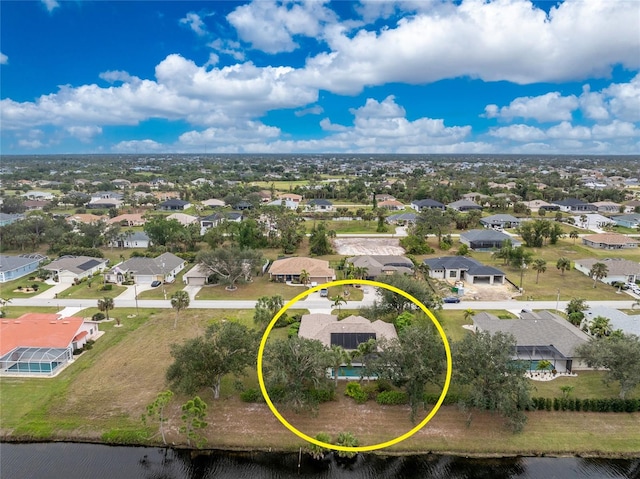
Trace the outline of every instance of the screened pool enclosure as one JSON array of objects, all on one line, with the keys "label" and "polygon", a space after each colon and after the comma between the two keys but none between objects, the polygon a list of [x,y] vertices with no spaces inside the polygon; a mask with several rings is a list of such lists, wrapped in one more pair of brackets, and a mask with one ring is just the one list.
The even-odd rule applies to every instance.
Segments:
[{"label": "screened pool enclosure", "polygon": [[19,347],[0,357],[0,370],[3,374],[7,374],[43,376],[51,376],[55,374],[59,368],[67,364],[73,357],[72,348],[23,347]]}]

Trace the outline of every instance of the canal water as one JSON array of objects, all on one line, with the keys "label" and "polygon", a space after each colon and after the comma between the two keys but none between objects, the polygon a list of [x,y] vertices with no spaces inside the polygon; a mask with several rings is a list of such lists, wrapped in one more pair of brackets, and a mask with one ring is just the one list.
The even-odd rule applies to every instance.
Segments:
[{"label": "canal water", "polygon": [[392,456],[360,455],[350,463],[339,463],[331,456],[321,462],[303,456],[299,467],[299,454],[213,452],[207,455],[192,456],[189,451],[144,447],[115,447],[103,445],[66,443],[4,444],[0,445],[0,478],[5,479],[130,479],[201,479],[206,478],[227,479],[265,479],[296,478],[319,479],[339,478],[350,479],[405,479],[414,478],[437,479],[564,479],[579,478],[596,479],[611,478],[640,479],[640,458],[629,460],[533,457],[479,459],[439,455]]}]

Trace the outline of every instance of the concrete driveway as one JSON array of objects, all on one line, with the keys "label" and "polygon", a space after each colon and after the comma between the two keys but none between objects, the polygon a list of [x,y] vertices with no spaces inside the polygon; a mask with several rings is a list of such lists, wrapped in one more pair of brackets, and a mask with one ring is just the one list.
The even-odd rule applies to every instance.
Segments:
[{"label": "concrete driveway", "polygon": [[150,290],[154,288],[147,284],[141,285],[134,285],[126,286],[126,290],[116,297],[119,300],[136,300],[136,291],[138,295],[144,291]]},{"label": "concrete driveway", "polygon": [[62,292],[68,288],[72,286],[72,284],[66,283],[56,283],[53,287],[33,297],[32,299],[38,298],[39,299],[52,299],[56,298],[56,295]]}]

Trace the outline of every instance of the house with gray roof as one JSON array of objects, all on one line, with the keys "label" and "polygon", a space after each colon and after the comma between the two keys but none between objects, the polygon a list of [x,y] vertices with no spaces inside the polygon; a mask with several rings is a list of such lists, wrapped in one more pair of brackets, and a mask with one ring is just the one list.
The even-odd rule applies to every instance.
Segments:
[{"label": "house with gray roof", "polygon": [[138,284],[150,284],[154,281],[173,282],[178,273],[184,269],[186,265],[186,261],[179,257],[171,253],[164,253],[156,258],[140,257],[134,257],[120,263],[112,268],[109,272],[105,274],[105,281],[115,283],[121,283],[129,277]]},{"label": "house with gray roof", "polygon": [[412,261],[402,256],[392,255],[364,255],[360,256],[356,256],[346,259],[346,262],[356,268],[366,268],[366,277],[363,279],[374,280],[378,277],[388,275],[392,275],[396,273],[403,274],[413,275],[413,271],[414,265]]},{"label": "house with gray roof", "polygon": [[415,224],[417,216],[417,214],[413,213],[399,213],[401,214],[396,214],[386,217],[385,221],[390,224],[396,224],[400,225]]},{"label": "house with gray roof", "polygon": [[594,205],[578,199],[576,198],[568,198],[561,200],[555,201],[552,203],[560,207],[560,211],[567,212],[577,212],[581,213],[590,212],[596,212],[598,208]]},{"label": "house with gray roof", "polygon": [[326,212],[333,211],[333,203],[326,199],[311,199],[308,203],[307,208],[308,210],[318,212]]},{"label": "house with gray roof", "polygon": [[0,212],[0,227],[9,225],[21,220],[25,218],[25,214],[12,214],[4,213]]},{"label": "house with gray roof", "polygon": [[463,281],[470,284],[504,284],[506,276],[504,272],[494,267],[485,265],[474,259],[462,256],[445,256],[447,257],[429,258],[424,260],[424,264],[429,267],[428,273],[431,278],[444,280],[452,282],[459,281]]},{"label": "house with gray roof", "polygon": [[574,264],[575,269],[590,277],[590,271],[595,263],[602,263],[606,265],[607,269],[607,275],[600,280],[602,283],[611,284],[616,282],[629,283],[633,283],[640,279],[640,263],[633,261],[620,258],[588,258],[576,260]]},{"label": "house with gray roof", "polygon": [[108,263],[108,259],[85,256],[79,256],[67,255],[59,258],[43,267],[54,274],[54,278],[60,283],[66,283],[70,284],[79,280],[90,277],[106,268]]},{"label": "house with gray roof", "polygon": [[145,232],[141,231],[135,231],[128,234],[125,232],[121,234],[119,238],[109,244],[109,245],[113,247],[124,248],[148,248],[151,244],[151,240]]},{"label": "house with gray roof", "polygon": [[637,228],[640,224],[640,213],[632,213],[630,214],[612,216],[611,219],[616,225],[625,227],[630,228]]},{"label": "house with gray roof", "polygon": [[446,207],[443,203],[432,199],[423,199],[419,200],[412,200],[410,207],[419,212],[423,210],[430,209],[439,209],[444,211]]},{"label": "house with gray roof", "polygon": [[182,211],[191,207],[192,205],[190,202],[178,199],[173,198],[162,202],[162,203],[158,204],[158,208],[161,210],[170,211]]},{"label": "house with gray roof", "polygon": [[448,204],[447,207],[460,212],[464,212],[474,210],[482,210],[482,206],[479,205],[472,201],[463,199]]},{"label": "house with gray roof", "polygon": [[0,283],[3,283],[23,277],[37,270],[41,262],[47,258],[42,255],[33,253],[35,254],[24,254],[17,256],[0,254]]},{"label": "house with gray roof", "polygon": [[551,362],[554,369],[560,372],[571,372],[577,369],[586,369],[586,366],[576,354],[577,347],[588,342],[590,338],[588,335],[561,317],[549,311],[539,311],[537,312],[522,312],[519,319],[502,320],[487,312],[478,313],[472,318],[476,330],[488,332],[493,335],[498,332],[510,334],[516,339],[516,348],[513,352],[513,359],[526,362],[529,369],[535,371],[539,361],[546,360]]},{"label": "house with gray roof", "polygon": [[609,319],[613,331],[620,330],[627,334],[634,334],[640,336],[640,315],[629,315],[612,307],[604,306],[590,306],[588,310],[583,311],[586,321],[589,322],[599,316]]},{"label": "house with gray roof", "polygon": [[501,248],[505,240],[509,240],[514,247],[520,246],[521,242],[515,239],[515,238],[500,231],[489,229],[474,229],[460,234],[460,243],[465,244],[471,249],[478,251],[489,251]]},{"label": "house with gray roof", "polygon": [[508,214],[497,214],[486,217],[480,219],[480,223],[486,228],[490,228],[498,230],[501,230],[505,228],[516,228],[520,226],[521,221],[520,219]]}]

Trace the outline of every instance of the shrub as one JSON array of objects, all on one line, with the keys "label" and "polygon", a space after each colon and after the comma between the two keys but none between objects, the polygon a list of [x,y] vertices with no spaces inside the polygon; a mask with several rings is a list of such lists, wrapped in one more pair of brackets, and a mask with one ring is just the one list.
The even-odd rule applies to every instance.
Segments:
[{"label": "shrub", "polygon": [[408,403],[408,396],[406,392],[400,391],[386,391],[378,394],[376,398],[376,403],[383,405],[399,405]]},{"label": "shrub", "polygon": [[378,394],[380,392],[378,386],[379,385],[375,382],[370,382],[361,387],[363,388],[362,389],[369,399],[375,398]]},{"label": "shrub", "polygon": [[346,387],[345,395],[354,399],[357,403],[362,404],[368,400],[368,395],[362,389],[361,385],[357,382],[349,382]]},{"label": "shrub", "polygon": [[[442,405],[446,405],[457,404],[460,400],[460,396],[456,394],[449,393],[443,401]],[[440,394],[431,394],[425,393],[423,396],[423,401],[427,404],[432,404],[430,405],[436,404],[439,399]]]},{"label": "shrub", "polygon": [[247,402],[251,403],[258,402],[262,397],[261,393],[258,389],[254,388],[250,388],[240,393],[240,398],[243,402]]},{"label": "shrub", "polygon": [[98,312],[92,316],[92,320],[95,321],[101,321],[105,319],[106,317],[104,313],[100,312]]},{"label": "shrub", "polygon": [[291,338],[297,336],[300,326],[300,322],[296,322],[292,324],[291,324],[288,329],[288,337]]},{"label": "shrub", "polygon": [[39,284],[35,283],[31,285],[31,287],[34,291],[38,291],[40,286]]},{"label": "shrub", "polygon": [[73,355],[77,355],[81,354],[84,350],[83,348],[77,348],[73,350]]},{"label": "shrub", "polygon": [[332,389],[326,388],[328,389],[314,389],[309,392],[310,397],[314,402],[321,403],[332,401],[335,399],[335,391]]},{"label": "shrub", "polygon": [[378,391],[381,392],[392,390],[393,390],[393,386],[392,386],[391,382],[385,379],[379,379],[374,383],[376,383]]},{"label": "shrub", "polygon": [[102,291],[111,291],[113,289],[113,285],[111,284],[105,284],[99,289]]},{"label": "shrub", "polygon": [[95,342],[94,340],[89,340],[85,343],[84,348],[86,350],[90,350],[92,349]]}]

